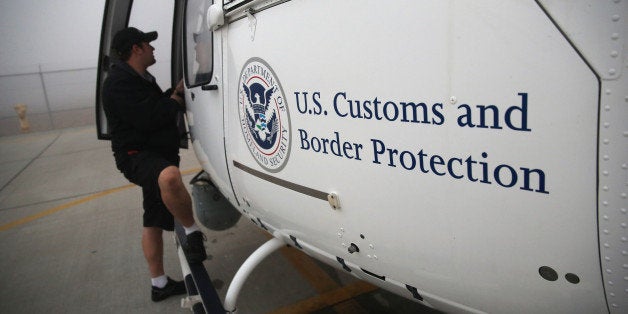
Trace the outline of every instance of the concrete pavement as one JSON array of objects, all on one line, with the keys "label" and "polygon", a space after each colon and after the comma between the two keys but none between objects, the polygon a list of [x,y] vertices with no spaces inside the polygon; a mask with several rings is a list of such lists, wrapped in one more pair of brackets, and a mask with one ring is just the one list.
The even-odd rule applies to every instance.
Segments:
[{"label": "concrete pavement", "polygon": [[[158,303],[150,302],[150,279],[141,249],[141,190],[124,179],[115,167],[108,141],[97,141],[94,126],[89,126],[46,132],[0,137],[0,262],[0,312],[9,313],[187,313],[180,306],[180,297],[174,297]],[[322,265],[295,249],[287,248],[273,254],[256,269],[247,282],[238,300],[238,313],[428,313],[432,312],[417,304],[387,293],[332,268]],[[246,219],[241,219],[233,228],[218,232],[206,230],[209,259],[205,264],[223,301],[230,281],[240,264],[269,237]],[[176,279],[182,279],[171,232],[165,234],[165,265],[167,274]],[[181,168],[186,183],[200,168],[192,151],[183,150]]]}]

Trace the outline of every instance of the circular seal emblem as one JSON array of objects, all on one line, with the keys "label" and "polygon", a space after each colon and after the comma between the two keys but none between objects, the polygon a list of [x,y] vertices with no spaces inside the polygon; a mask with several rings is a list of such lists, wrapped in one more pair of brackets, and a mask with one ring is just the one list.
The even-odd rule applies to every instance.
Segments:
[{"label": "circular seal emblem", "polygon": [[238,88],[238,99],[240,123],[245,141],[253,157],[261,167],[270,172],[279,172],[285,166],[289,156],[291,144],[291,129],[289,112],[284,92],[276,75],[270,66],[260,58],[251,58],[245,64],[241,71]]}]

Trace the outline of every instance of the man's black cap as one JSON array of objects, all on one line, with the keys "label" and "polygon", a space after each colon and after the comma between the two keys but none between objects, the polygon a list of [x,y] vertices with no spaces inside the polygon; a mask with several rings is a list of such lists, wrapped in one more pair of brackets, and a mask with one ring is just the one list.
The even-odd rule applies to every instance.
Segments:
[{"label": "man's black cap", "polygon": [[115,50],[118,55],[121,55],[131,50],[134,44],[139,44],[143,42],[150,42],[156,40],[159,34],[155,31],[145,33],[133,27],[128,27],[117,32],[114,37],[112,43],[111,48]]}]

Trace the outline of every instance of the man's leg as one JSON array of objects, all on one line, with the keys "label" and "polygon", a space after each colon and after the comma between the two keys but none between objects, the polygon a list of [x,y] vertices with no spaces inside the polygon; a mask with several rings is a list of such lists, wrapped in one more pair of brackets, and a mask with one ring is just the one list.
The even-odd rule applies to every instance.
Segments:
[{"label": "man's leg", "polygon": [[117,164],[128,180],[142,187],[144,213],[143,217],[142,248],[151,276],[151,300],[157,302],[172,296],[186,293],[184,281],[175,281],[165,275],[163,253],[164,255],[163,230],[171,231],[175,228],[173,216],[161,200],[158,182],[159,173],[155,169],[162,169],[167,166],[168,161],[158,158],[149,152],[143,152],[120,160],[116,159]]},{"label": "man's leg", "polygon": [[172,214],[176,220],[182,224],[185,230],[187,241],[181,244],[189,263],[200,263],[207,258],[204,243],[204,236],[195,223],[192,208],[191,198],[183,183],[180,171],[177,166],[168,166],[159,174],[158,181],[162,201],[167,208]]},{"label": "man's leg", "polygon": [[195,223],[192,211],[192,207],[191,198],[183,183],[180,171],[176,166],[169,166],[160,173],[158,178],[158,182],[161,193],[161,197],[163,202],[175,218],[178,221],[185,227],[190,227]]},{"label": "man's leg", "polygon": [[152,227],[144,227],[142,237],[142,246],[144,254],[148,264],[151,277],[151,298],[155,303],[174,295],[178,295],[186,293],[185,284],[181,281],[175,281],[166,276],[165,275],[163,264],[163,240],[162,236],[163,232],[162,228]]},{"label": "man's leg", "polygon": [[156,278],[165,274],[163,264],[163,246],[162,229],[154,227],[144,227],[142,237],[142,246],[145,258],[148,264],[150,275],[151,273],[151,278]]}]

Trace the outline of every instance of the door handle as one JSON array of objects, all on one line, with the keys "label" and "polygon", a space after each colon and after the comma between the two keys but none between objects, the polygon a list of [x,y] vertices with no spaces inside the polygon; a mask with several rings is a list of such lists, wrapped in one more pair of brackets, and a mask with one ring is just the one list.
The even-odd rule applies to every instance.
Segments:
[{"label": "door handle", "polygon": [[218,85],[213,84],[209,85],[204,85],[200,88],[205,91],[212,90],[216,90],[218,89]]}]

